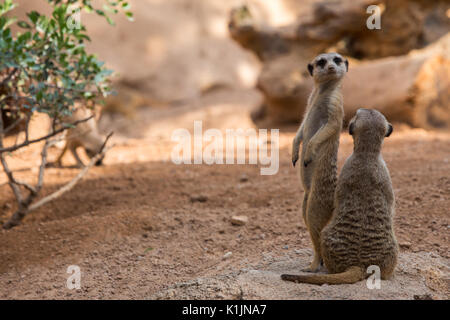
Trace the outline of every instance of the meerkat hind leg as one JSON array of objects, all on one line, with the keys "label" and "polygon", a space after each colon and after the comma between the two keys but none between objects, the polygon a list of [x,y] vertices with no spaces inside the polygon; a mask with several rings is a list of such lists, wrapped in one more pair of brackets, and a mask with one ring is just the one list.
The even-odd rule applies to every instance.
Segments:
[{"label": "meerkat hind leg", "polygon": [[310,225],[307,212],[308,208],[308,194],[309,193],[305,192],[303,201],[302,206],[302,213],[304,221],[306,226],[310,232],[311,240],[312,238],[314,253],[314,257],[310,267],[300,270],[306,272],[317,272],[323,269],[323,260],[320,253],[320,232],[316,233],[312,230]]},{"label": "meerkat hind leg", "polygon": [[321,253],[320,242],[320,231],[318,231],[314,229],[310,229],[310,233],[312,242],[313,244],[314,256],[313,260],[308,268],[302,269],[303,272],[316,272],[320,271],[322,266],[323,266],[323,261]]},{"label": "meerkat hind leg", "polygon": [[70,149],[71,152],[73,156],[77,162],[76,167],[81,168],[85,166],[81,159],[79,157],[77,153],[76,148],[75,146],[71,146]]},{"label": "meerkat hind leg", "polygon": [[318,201],[322,201],[312,194],[313,195],[309,194],[308,197],[305,216],[306,214],[307,225],[310,235],[313,246],[314,253],[314,257],[310,267],[301,271],[310,272],[318,272],[323,262],[321,251],[321,247],[320,238],[321,232],[325,224],[323,214],[324,214],[324,210]]},{"label": "meerkat hind leg", "polygon": [[66,142],[62,150],[57,158],[54,162],[48,163],[47,163],[46,167],[62,167],[62,159],[65,153],[67,152],[68,148],[68,143]]}]

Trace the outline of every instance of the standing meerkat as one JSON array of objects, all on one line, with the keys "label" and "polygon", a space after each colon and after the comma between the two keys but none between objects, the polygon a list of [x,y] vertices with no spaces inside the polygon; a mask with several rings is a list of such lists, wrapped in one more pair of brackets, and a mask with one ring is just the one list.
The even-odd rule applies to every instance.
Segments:
[{"label": "standing meerkat", "polygon": [[304,199],[302,205],[302,215],[311,237],[314,249],[314,257],[310,267],[306,271],[317,272],[322,262],[320,243],[320,233],[331,217],[333,210],[333,199],[337,178],[337,157],[340,134],[344,117],[343,100],[341,89],[341,83],[348,69],[348,61],[336,53],[328,53],[317,56],[308,66],[308,70],[314,80],[314,88],[308,100],[306,113],[293,141],[292,150],[292,162],[294,167],[299,157],[299,144],[303,143],[300,167],[300,176],[304,191]]},{"label": "standing meerkat", "polygon": [[389,172],[381,154],[381,149],[384,138],[389,136],[394,130],[381,113],[375,110],[359,109],[349,125],[349,132],[354,138],[354,152],[346,161],[339,177],[335,195],[335,210],[331,221],[323,230],[321,236],[321,246],[324,262],[330,274],[300,275],[282,275],[282,280],[315,284],[334,284],[353,283],[366,278],[366,268],[372,265],[379,266],[381,273],[381,279],[389,279],[393,274],[397,262],[398,246],[393,228],[394,202],[394,193]]},{"label": "standing meerkat", "polygon": [[[95,119],[91,117],[88,121],[80,123],[75,127],[67,130],[65,139],[67,140],[61,153],[56,160],[57,165],[61,166],[62,159],[67,150],[70,150],[77,163],[77,167],[83,167],[84,164],[77,153],[77,148],[82,147],[91,159],[99,153],[104,143],[105,138],[99,133]],[[92,115],[92,112],[84,107],[79,107],[71,115],[64,119],[66,123],[71,123],[88,118]],[[97,161],[95,165],[99,166],[102,164],[103,158],[102,158]]]}]

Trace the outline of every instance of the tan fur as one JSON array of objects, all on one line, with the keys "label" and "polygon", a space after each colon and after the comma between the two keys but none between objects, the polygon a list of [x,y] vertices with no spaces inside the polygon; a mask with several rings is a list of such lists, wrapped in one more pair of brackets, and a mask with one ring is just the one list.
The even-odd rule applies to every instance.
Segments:
[{"label": "tan fur", "polygon": [[[293,141],[292,152],[292,159],[294,167],[299,157],[299,144],[303,143],[299,167],[301,179],[304,190],[304,198],[302,206],[303,218],[310,233],[314,249],[314,258],[308,271],[317,271],[322,261],[320,243],[320,233],[331,217],[333,210],[333,199],[337,178],[337,155],[344,114],[343,105],[343,99],[341,91],[341,82],[347,70],[348,62],[337,53],[319,54],[308,67],[314,79],[315,85],[309,98],[306,113],[302,123]],[[334,62],[338,58],[341,62]],[[324,59],[327,63],[322,65]]]},{"label": "tan fur", "polygon": [[[94,156],[99,152],[104,143],[104,139],[98,130],[95,118],[91,118],[90,120],[80,123],[74,128],[67,130],[66,137],[66,144],[56,161],[57,165],[61,165],[62,159],[67,150],[69,150],[75,159],[78,167],[83,167],[84,164],[77,153],[77,148],[81,147],[84,148],[88,156],[92,158]],[[92,111],[83,107],[79,107],[73,112],[71,116],[65,118],[63,122],[72,123],[76,121],[86,119],[92,115]],[[101,165],[102,159],[97,162],[97,165]]]},{"label": "tan fur", "polygon": [[389,172],[381,155],[381,147],[385,136],[389,136],[392,131],[392,127],[381,113],[375,110],[359,109],[356,115],[350,122],[349,130],[354,140],[354,152],[346,161],[338,180],[335,196],[335,210],[331,221],[323,230],[321,234],[321,246],[324,262],[330,274],[320,275],[282,275],[282,279],[290,281],[318,284],[326,283],[330,284],[351,283],[364,279],[366,270],[370,265],[377,265],[380,269],[382,279],[389,279],[393,274],[397,261],[398,247],[393,228],[394,202],[394,195]]}]

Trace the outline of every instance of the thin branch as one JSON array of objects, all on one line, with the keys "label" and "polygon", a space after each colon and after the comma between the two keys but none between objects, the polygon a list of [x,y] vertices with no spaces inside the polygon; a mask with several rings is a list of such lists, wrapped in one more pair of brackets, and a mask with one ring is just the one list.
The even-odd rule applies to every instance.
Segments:
[{"label": "thin branch", "polygon": [[28,113],[26,117],[25,134],[25,141],[28,141],[29,139],[29,124],[31,117],[30,113],[29,115]]},{"label": "thin branch", "polygon": [[[34,143],[40,142],[44,140],[46,140],[70,128],[70,127],[66,126],[63,126],[62,128],[55,130],[49,134],[45,136],[32,140],[27,140],[20,144],[15,145],[10,147],[5,147],[7,148],[0,147],[0,154],[4,153],[5,152],[12,152],[16,150]],[[71,126],[76,126],[81,123],[85,122],[93,118],[93,115],[90,117],[70,123]]]},{"label": "thin branch", "polygon": [[[68,183],[53,193],[43,198],[37,202],[31,205],[32,200],[37,196],[37,193],[30,193],[26,200],[19,205],[19,208],[3,226],[4,229],[9,229],[18,225],[25,216],[25,215],[34,210],[59,197],[70,190],[86,175],[89,170],[99,159],[103,157],[112,146],[106,147],[107,142],[114,132],[111,132],[106,138],[99,152],[90,160],[89,164],[80,171],[75,178],[74,178]],[[39,192],[42,186],[43,177],[43,173],[46,165],[47,149],[54,141],[47,140],[41,154],[42,158],[42,162],[40,167],[39,174],[38,183],[36,187],[37,192]]]},{"label": "thin branch", "polygon": [[114,132],[113,131],[109,133],[105,139],[105,140],[101,147],[99,151],[99,153],[102,153],[105,147],[108,140],[110,139]]},{"label": "thin branch", "polygon": [[53,193],[43,198],[34,204],[29,207],[28,211],[30,212],[55,199],[59,197],[65,193],[69,191],[83,178],[92,166],[94,166],[97,161],[106,154],[106,152],[112,148],[112,146],[105,148],[107,142],[112,135],[112,133],[110,133],[105,140],[100,152],[95,156],[91,159],[87,166],[86,166],[79,172],[75,178],[74,178],[68,183]]},{"label": "thin branch", "polygon": [[2,85],[9,81],[14,75],[18,70],[17,66],[16,68],[13,68],[13,69],[5,79],[3,79],[1,83]]},{"label": "thin branch", "polygon": [[46,140],[46,142],[42,150],[41,155],[41,164],[39,169],[38,180],[36,187],[36,193],[40,193],[39,192],[41,189],[43,184],[43,180],[44,172],[47,162],[47,153],[48,149],[53,143],[52,141],[48,140]]},{"label": "thin branch", "polygon": [[[11,171],[5,158],[4,153],[0,153],[0,160],[2,165],[4,169],[4,171],[8,178],[8,182],[14,194],[19,205],[19,207],[22,202],[22,195],[18,186],[14,183],[15,181],[14,177]],[[0,149],[3,148],[3,143],[4,133],[3,128],[4,126],[3,122],[3,118],[0,114]]]},{"label": "thin branch", "polygon": [[22,186],[28,190],[29,192],[34,194],[37,193],[37,189],[27,183],[22,181],[16,180],[14,177],[12,182],[17,185]]},{"label": "thin branch", "polygon": [[30,192],[26,198],[26,199],[19,202],[19,207],[17,211],[13,215],[3,226],[4,229],[9,229],[19,224],[26,214],[28,214],[30,210],[29,211],[30,206],[34,199],[38,196],[39,192],[42,187],[44,169],[45,169],[47,154],[48,147],[50,146],[51,142],[50,140],[46,140],[46,142],[42,150],[41,155],[41,160],[42,158],[41,165],[39,171],[38,183],[37,184],[33,191],[30,190]]},{"label": "thin branch", "polygon": [[[19,205],[23,202],[23,198],[21,192],[15,179],[10,169],[4,156],[4,153],[0,153],[0,160],[3,167],[4,171],[8,178],[8,182],[11,187]],[[1,146],[3,144],[1,143],[0,143]]]},{"label": "thin branch", "polygon": [[18,119],[12,124],[5,129],[3,131],[4,134],[6,134],[15,128],[23,119],[23,118],[18,117]]}]

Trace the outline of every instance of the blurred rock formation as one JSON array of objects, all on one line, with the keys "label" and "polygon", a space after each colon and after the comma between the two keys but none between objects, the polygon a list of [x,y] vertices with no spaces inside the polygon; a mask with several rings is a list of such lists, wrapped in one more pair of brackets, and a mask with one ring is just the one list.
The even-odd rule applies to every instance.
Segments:
[{"label": "blurred rock formation", "polygon": [[[450,22],[448,15],[450,11],[449,1],[401,0],[347,0],[339,1],[323,0],[312,3],[312,14],[292,25],[281,28],[271,28],[259,25],[253,18],[251,11],[246,6],[232,9],[229,20],[229,31],[232,38],[244,48],[253,52],[263,63],[262,71],[258,79],[257,86],[264,96],[265,101],[261,107],[252,114],[254,120],[275,123],[298,122],[303,114],[312,85],[306,66],[313,57],[324,51],[336,51],[348,57],[350,61],[350,71],[344,83],[344,97],[347,120],[351,117],[356,109],[360,107],[376,108],[385,113],[390,121],[402,121],[414,126],[442,128],[450,128],[450,62],[449,58]],[[381,29],[369,30],[366,26],[366,21],[370,15],[366,10],[368,6],[376,4],[381,10]]]}]

